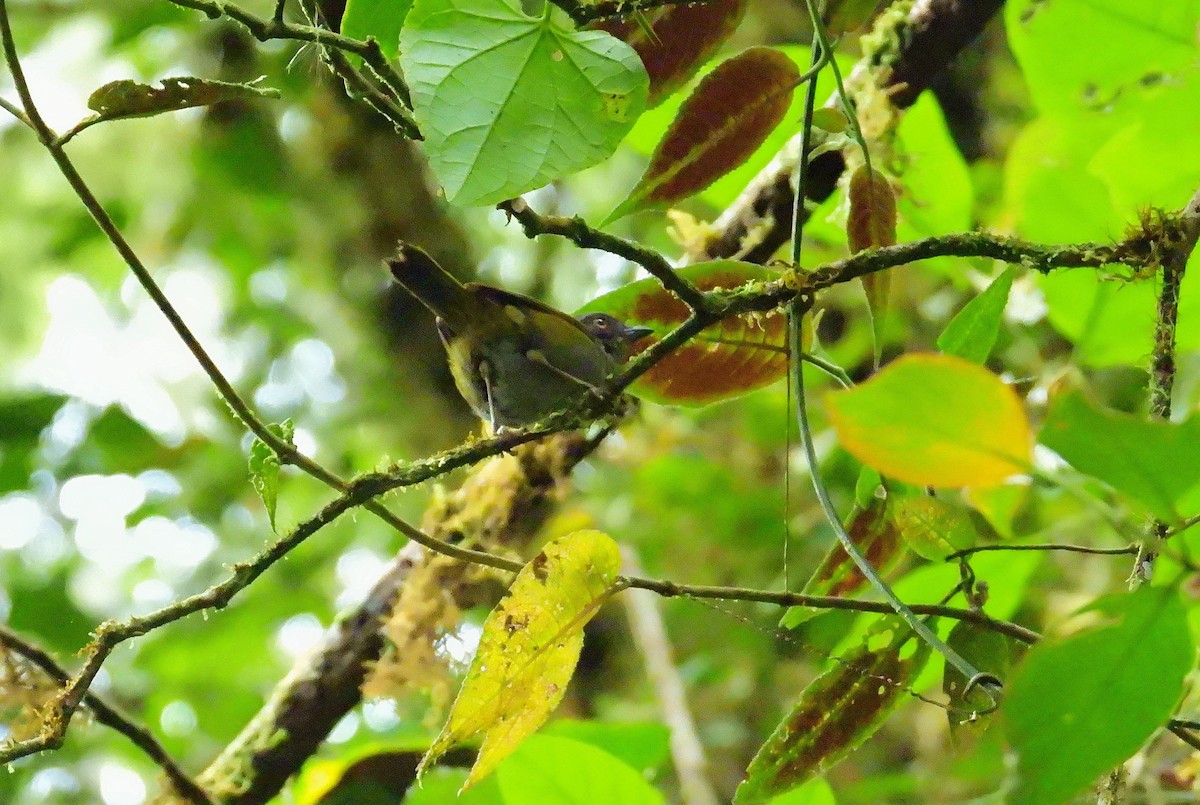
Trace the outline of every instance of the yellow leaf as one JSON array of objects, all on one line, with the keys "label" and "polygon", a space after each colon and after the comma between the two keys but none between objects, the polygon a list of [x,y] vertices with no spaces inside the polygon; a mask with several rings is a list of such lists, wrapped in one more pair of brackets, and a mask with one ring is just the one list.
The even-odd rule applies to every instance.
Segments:
[{"label": "yellow leaf", "polygon": [[1010,476],[1028,471],[1031,463],[1031,431],[1022,406],[1015,392],[985,368],[957,357],[924,354],[901,357],[864,384],[850,390],[831,393],[826,397],[829,415],[843,447],[861,461],[885,475],[914,484],[951,487],[982,487],[998,485]]},{"label": "yellow leaf", "polygon": [[463,788],[468,787],[490,773],[500,761],[543,724],[561,700],[578,661],[584,627],[612,591],[619,572],[620,554],[614,541],[599,531],[581,530],[552,541],[519,572],[507,595],[487,617],[477,652],[446,724],[422,761],[418,773],[434,763],[448,748],[483,734],[481,751]]}]

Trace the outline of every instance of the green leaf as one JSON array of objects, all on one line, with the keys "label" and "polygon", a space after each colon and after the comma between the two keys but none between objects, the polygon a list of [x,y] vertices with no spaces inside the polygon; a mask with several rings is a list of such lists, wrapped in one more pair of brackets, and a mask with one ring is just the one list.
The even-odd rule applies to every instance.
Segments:
[{"label": "green leaf", "polygon": [[1183,423],[1153,421],[1140,417],[1101,409],[1091,405],[1079,392],[1071,392],[1055,400],[1040,435],[1041,443],[1053,450],[1079,471],[1097,478],[1146,507],[1154,516],[1172,522],[1180,518],[1177,508],[1181,499],[1200,484],[1200,418],[1194,417]]},{"label": "green leaf", "polygon": [[638,209],[669,206],[700,191],[747,160],[779,123],[788,109],[799,78],[799,70],[788,56],[773,48],[753,47],[723,62],[703,79],[684,103],[652,156],[646,171],[630,194],[606,219],[608,223]]},{"label": "green leaf", "polygon": [[27,488],[36,463],[36,452],[43,430],[50,425],[58,411],[69,400],[65,396],[53,394],[18,395],[0,400],[0,493]]},{"label": "green leaf", "polygon": [[981,293],[967,304],[949,323],[937,341],[938,348],[945,354],[957,356],[976,363],[984,363],[991,352],[997,339],[1016,269],[1010,265]]},{"label": "green leaf", "polygon": [[69,398],[63,395],[53,394],[30,394],[0,399],[0,445],[6,448],[15,443],[35,443],[40,437],[43,430],[50,425],[54,417]]},{"label": "green leaf", "polygon": [[877,730],[895,706],[907,696],[907,686],[928,660],[928,647],[913,638],[911,632],[897,617],[883,618],[867,640],[837,661],[833,668],[815,680],[805,689],[796,705],[758,752],[747,770],[747,779],[738,787],[734,800],[738,805],[763,802],[800,784],[841,760]]},{"label": "green leaf", "polygon": [[375,38],[384,54],[390,59],[394,59],[398,56],[400,33],[405,19],[412,5],[412,0],[347,0],[340,31],[343,35],[357,39]]},{"label": "green leaf", "polygon": [[1196,54],[1195,30],[1200,18],[1200,6],[1192,0],[1157,0],[1151,3],[1132,3],[1127,0],[1019,0],[1006,4],[1005,16],[1009,41],[1021,67],[1037,107],[1044,114],[1068,114],[1087,108],[1099,110],[1122,91],[1134,89],[1143,79],[1186,71],[1194,65]]},{"label": "green leaf", "polygon": [[[249,461],[249,470],[252,486],[263,501],[268,513],[269,521],[273,530],[275,529],[279,479],[281,467],[279,459],[271,448],[259,439],[255,439],[251,447]],[[294,432],[294,424],[290,418],[281,423],[268,425],[270,431],[289,444],[293,444]]]},{"label": "green leaf", "polygon": [[1025,805],[1052,805],[1066,801],[1130,755],[1169,718],[1181,696],[1184,678],[1192,666],[1194,651],[1188,628],[1186,611],[1174,589],[1145,587],[1134,593],[1102,598],[1084,610],[1090,625],[1070,637],[1040,643],[1033,648],[1010,683],[1002,708],[1007,736],[1018,755],[1018,784],[1010,799]]},{"label": "green leaf", "polygon": [[572,719],[558,719],[546,726],[540,734],[567,738],[592,745],[605,751],[641,772],[648,774],[657,770],[668,761],[670,732],[666,726],[652,722],[612,722]]},{"label": "green leaf", "polygon": [[910,549],[923,558],[933,561],[941,561],[952,554],[973,546],[978,535],[966,511],[942,499],[924,495],[900,497],[894,504],[893,515],[896,527]]},{"label": "green leaf", "polygon": [[986,369],[956,357],[934,355],[907,355],[895,361],[867,382],[849,390],[829,393],[826,398],[829,415],[843,447],[858,459],[886,475],[910,483],[934,486],[993,486],[1031,467],[1031,432],[1020,401],[1012,389]]},{"label": "green leaf", "polygon": [[584,626],[609,596],[620,568],[620,556],[617,546],[606,534],[582,529],[551,542],[520,571],[504,598],[486,619],[479,647],[447,721],[421,763],[420,770],[427,768],[451,747],[483,734],[481,751],[466,784],[471,785],[488,775],[497,764],[543,724],[565,693],[582,648]]},{"label": "green leaf", "polygon": [[648,76],[631,47],[601,31],[576,32],[559,27],[546,15],[538,19],[525,14],[516,0],[416,0],[401,33],[401,64],[413,94],[414,112],[426,138],[424,146],[432,169],[450,201],[461,206],[493,204],[595,164],[610,156],[646,106]]},{"label": "green leaf", "polygon": [[833,790],[823,778],[816,777],[809,780],[801,786],[790,791],[770,799],[768,805],[837,805]]},{"label": "green leaf", "polygon": [[[989,673],[1002,680],[1007,679],[1011,663],[1011,648],[1007,637],[990,629],[962,620],[954,626],[946,640],[947,644],[965,660],[981,672]],[[956,729],[970,723],[966,717],[992,705],[991,698],[977,688],[967,692],[968,679],[951,663],[945,663],[942,688],[949,702],[950,708],[947,713],[951,728]]]},{"label": "green leaf", "polygon": [[589,744],[566,738],[537,735],[530,738],[497,768],[497,779],[506,805],[544,805],[551,803],[566,805],[626,805],[663,805],[665,799],[637,771],[606,752]]},{"label": "green leaf", "polygon": [[[788,359],[786,318],[779,312],[730,317],[707,329],[656,364],[630,387],[634,395],[666,405],[701,406],[735,397],[773,383],[787,374]],[[656,333],[638,342],[636,353],[649,348],[667,331],[683,322],[690,314],[686,306],[652,277],[629,284],[593,300],[575,313],[607,312],[632,325],[652,327]],[[676,273],[702,290],[729,289],[748,283],[779,280],[779,274],[761,266],[732,260],[715,260],[679,268]]]}]

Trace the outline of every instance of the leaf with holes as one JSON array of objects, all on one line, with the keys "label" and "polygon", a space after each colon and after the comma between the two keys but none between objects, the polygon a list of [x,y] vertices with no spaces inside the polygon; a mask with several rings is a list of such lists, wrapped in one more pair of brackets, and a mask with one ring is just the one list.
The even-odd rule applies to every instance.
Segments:
[{"label": "leaf with holes", "polygon": [[761,802],[795,787],[841,760],[877,730],[896,705],[908,695],[908,686],[923,667],[929,656],[929,648],[915,638],[899,618],[889,616],[882,619],[859,647],[838,658],[833,668],[812,682],[803,692],[799,701],[758,752],[748,768],[746,777],[737,790],[734,800],[738,805]]},{"label": "leaf with holes", "polygon": [[[728,318],[707,329],[657,363],[634,383],[630,390],[639,397],[667,405],[702,406],[747,393],[787,376],[788,359],[786,315],[776,311]],[[688,308],[651,277],[630,284],[590,302],[576,314],[599,311],[608,312],[632,325],[652,327],[654,334],[638,343],[635,351],[642,352],[688,317]],[[703,290],[734,288],[749,282],[767,282],[780,279],[777,273],[758,265],[731,260],[720,260],[694,264],[677,270],[678,274]]]},{"label": "leaf with holes", "polygon": [[648,168],[630,195],[606,218],[606,224],[638,209],[671,205],[701,190],[748,159],[782,119],[788,108],[799,79],[799,71],[795,63],[782,52],[770,48],[755,47],[725,61],[704,78],[685,102],[653,154]]},{"label": "leaf with holes", "polygon": [[549,16],[529,17],[518,0],[416,0],[402,28],[400,61],[413,95],[414,113],[426,138],[423,148],[448,200],[460,206],[494,204],[595,164],[610,156],[645,108],[648,76],[631,47],[602,31],[576,31],[561,27]]},{"label": "leaf with holes", "polygon": [[520,571],[505,597],[488,616],[476,655],[446,723],[421,762],[421,772],[451,747],[482,734],[483,739],[478,758],[464,787],[480,780],[544,723],[563,696],[579,658],[584,627],[611,593],[621,565],[617,544],[599,531],[582,530],[552,541]]},{"label": "leaf with holes", "polygon": [[95,118],[105,120],[149,116],[199,106],[209,105],[223,101],[244,99],[279,98],[278,90],[255,86],[251,83],[233,83],[190,77],[163,78],[157,86],[139,83],[131,80],[117,80],[104,85],[93,92],[88,98],[88,108],[97,113]]},{"label": "leaf with holes", "polygon": [[956,357],[925,354],[903,356],[866,382],[850,390],[831,392],[826,397],[829,416],[843,447],[862,462],[886,475],[912,484],[952,487],[996,486],[1012,475],[1029,471],[1032,459],[1030,427],[1018,396],[1009,386],[983,367]]},{"label": "leaf with holes", "polygon": [[975,528],[966,511],[943,500],[925,495],[902,497],[894,503],[893,514],[896,526],[908,547],[921,557],[933,561],[941,561],[952,554],[973,546],[977,536]]},{"label": "leaf with holes", "polygon": [[[889,179],[881,173],[862,165],[852,173],[848,189],[849,211],[847,222],[848,247],[852,254],[866,249],[894,245],[896,241],[897,213],[895,192]],[[883,322],[886,316],[892,273],[891,269],[862,276],[862,283],[866,293],[874,330],[877,360],[882,343]]]},{"label": "leaf with holes", "polygon": [[[866,507],[855,507],[844,525],[851,539],[876,570],[883,575],[905,555],[904,544],[896,527],[888,498],[873,497]],[[866,586],[867,582],[861,571],[839,543],[834,543],[802,589],[802,593],[809,595],[851,596]],[[794,628],[827,610],[798,606],[787,609],[780,624],[785,628]]]},{"label": "leaf with holes", "polygon": [[734,31],[744,15],[747,0],[716,0],[693,5],[671,5],[658,7],[645,12],[645,25],[640,25],[636,20],[615,18],[595,23],[588,27],[607,32],[630,45],[642,60],[649,76],[649,106],[654,107],[686,82],[717,50]]}]

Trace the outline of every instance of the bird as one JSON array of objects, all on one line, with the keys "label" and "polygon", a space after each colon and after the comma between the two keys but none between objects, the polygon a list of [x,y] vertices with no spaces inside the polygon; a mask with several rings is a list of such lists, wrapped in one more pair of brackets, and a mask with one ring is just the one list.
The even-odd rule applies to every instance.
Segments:
[{"label": "bird", "polygon": [[479,283],[461,283],[419,247],[401,242],[396,255],[385,261],[394,279],[435,315],[436,329],[445,348],[456,387],[475,413],[491,425],[492,432],[527,425],[563,408],[588,391],[598,391],[613,369],[628,359],[634,344],[654,331],[649,327],[630,326],[608,313],[594,312],[576,318],[528,296]]}]

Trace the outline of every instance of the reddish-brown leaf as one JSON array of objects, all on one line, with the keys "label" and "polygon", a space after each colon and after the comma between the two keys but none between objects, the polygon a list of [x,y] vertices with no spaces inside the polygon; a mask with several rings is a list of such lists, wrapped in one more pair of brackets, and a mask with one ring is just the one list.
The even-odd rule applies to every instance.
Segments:
[{"label": "reddish-brown leaf", "polygon": [[663,6],[644,13],[645,22],[653,36],[633,18],[604,20],[589,26],[607,32],[631,45],[642,60],[650,79],[648,107],[654,107],[681,86],[709,59],[736,28],[745,11],[746,0],[715,0],[703,4]]},{"label": "reddish-brown leaf", "polygon": [[[878,572],[885,573],[905,555],[905,545],[896,526],[888,498],[873,498],[866,508],[855,507],[845,523],[845,527],[853,542]],[[865,587],[867,583],[860,570],[839,543],[834,543],[801,591],[808,595],[827,595],[849,597]],[[794,628],[826,610],[798,606],[788,609],[780,624],[785,628]]]},{"label": "reddish-brown leaf", "polygon": [[[690,343],[670,354],[642,376],[630,389],[638,396],[665,404],[695,406],[704,405],[743,394],[778,380],[788,372],[786,316],[778,312],[729,318],[703,331]],[[635,325],[653,327],[655,334],[638,343],[638,352],[650,348],[666,331],[687,319],[688,308],[653,279],[645,279],[628,285],[594,300],[578,312],[605,311]],[[778,279],[778,275],[760,266],[728,259],[697,264],[678,269],[677,273],[702,290],[736,287],[751,281],[767,281]]]},{"label": "reddish-brown leaf", "polygon": [[799,79],[799,69],[791,59],[781,52],[770,48],[755,47],[725,61],[704,78],[685,102],[652,156],[648,168],[630,195],[606,220],[611,221],[639,208],[667,206],[698,192],[748,159],[782,119],[790,105],[792,96]]},{"label": "reddish-brown leaf", "polygon": [[[796,705],[758,752],[747,770],[747,778],[738,788],[733,802],[740,804],[763,802],[801,784],[814,775],[834,765],[876,731],[900,699],[905,696],[912,679],[919,673],[929,655],[928,647],[912,638],[912,633],[897,617],[887,617],[860,646],[840,658],[831,670],[816,679],[805,689]],[[877,644],[889,631],[892,637],[883,648],[871,650],[869,646]]]},{"label": "reddish-brown leaf", "polygon": [[[896,241],[897,217],[896,197],[891,182],[882,174],[863,165],[853,173],[849,186],[850,211],[847,221],[848,248],[853,253],[870,248],[894,245]],[[882,320],[886,314],[891,281],[891,271],[870,273],[862,278],[876,333],[876,350],[878,355]]]},{"label": "reddish-brown leaf", "polygon": [[[891,566],[903,553],[904,546],[891,515],[888,499],[876,498],[867,509],[855,509],[846,525],[848,534],[873,567],[882,571]],[[815,595],[848,596],[865,587],[866,579],[839,542],[834,545],[814,572],[803,592]]]}]

